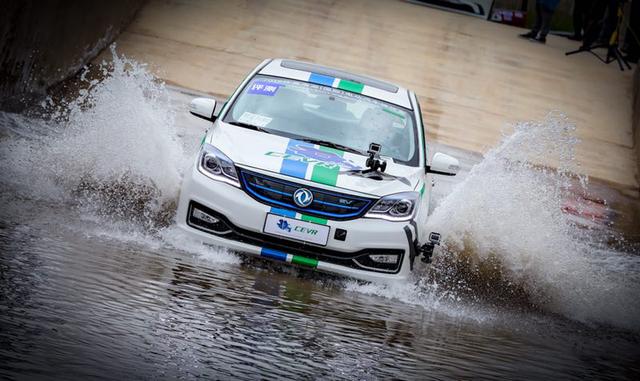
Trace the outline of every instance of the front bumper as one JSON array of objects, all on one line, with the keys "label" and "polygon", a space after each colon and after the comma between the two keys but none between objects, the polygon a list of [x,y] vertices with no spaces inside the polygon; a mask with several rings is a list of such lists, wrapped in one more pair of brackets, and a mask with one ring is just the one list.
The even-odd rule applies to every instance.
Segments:
[{"label": "front bumper", "polygon": [[[196,239],[207,244],[227,247],[233,250],[273,260],[283,261],[329,273],[371,281],[387,281],[407,278],[410,272],[410,267],[415,247],[413,243],[416,232],[408,222],[393,222],[382,220],[365,218],[343,221],[330,220],[325,223],[330,229],[328,243],[322,246],[296,241],[267,234],[262,231],[267,213],[278,214],[278,210],[253,199],[243,190],[221,182],[210,179],[202,174],[194,167],[185,178],[181,193],[177,215],[178,225]],[[221,230],[224,234],[217,234],[193,223],[191,213],[194,206],[216,216],[227,227]],[[392,269],[371,262],[367,256],[371,254],[398,254],[400,263]],[[335,232],[338,228],[348,231],[345,240],[336,239]]]}]

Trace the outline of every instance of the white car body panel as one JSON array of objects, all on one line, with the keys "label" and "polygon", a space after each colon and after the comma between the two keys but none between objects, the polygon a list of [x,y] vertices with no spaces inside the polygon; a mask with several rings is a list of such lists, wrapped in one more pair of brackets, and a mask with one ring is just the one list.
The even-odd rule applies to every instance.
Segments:
[{"label": "white car body panel", "polygon": [[[304,179],[309,180],[315,159],[312,155],[306,156],[304,151],[297,154],[287,154],[287,147],[292,144],[292,139],[276,135],[263,134],[247,129],[242,129],[219,121],[218,126],[208,135],[207,142],[217,147],[233,160],[236,164],[256,169],[270,171],[277,177],[282,165],[283,157],[289,156],[311,161]],[[396,164],[392,160],[388,160],[385,173],[407,181],[377,181],[345,173],[338,176],[336,187],[366,195],[380,196],[414,190],[420,180],[424,175],[424,169],[420,167],[412,167]],[[344,162],[340,164],[342,173],[354,168],[366,169],[365,162],[367,157],[346,152],[343,156]],[[319,150],[317,144],[313,149],[309,148],[308,151],[315,152]],[[247,147],[247,149],[237,149],[240,147]],[[323,188],[321,183],[316,185]]]},{"label": "white car body panel", "polygon": [[[308,81],[312,73],[282,66],[282,59],[264,61],[249,74],[221,110],[220,115],[203,140],[204,145],[213,146],[227,156],[235,165],[236,169],[301,187],[371,200],[371,206],[381,197],[403,192],[419,192],[417,211],[411,219],[404,221],[393,221],[377,218],[360,217],[351,219],[319,218],[301,213],[301,209],[291,210],[261,201],[250,193],[240,173],[241,188],[207,177],[199,168],[200,153],[185,175],[176,218],[178,226],[197,240],[205,244],[225,247],[243,253],[288,262],[321,271],[371,281],[388,281],[408,278],[412,268],[418,242],[424,241],[428,232],[421,231],[425,225],[429,207],[431,181],[425,173],[426,157],[422,120],[415,95],[399,86],[383,83],[395,92],[367,85],[362,86],[361,94],[388,102],[409,110],[417,121],[419,166],[400,165],[388,157],[385,180],[375,180],[357,174],[357,170],[366,168],[367,157],[346,151],[337,156],[329,154],[319,146],[276,135],[228,124],[223,119],[235,100],[254,75],[259,74]],[[270,213],[326,225],[330,230],[326,245],[302,244],[295,240],[267,234],[264,229],[265,220]],[[212,233],[193,225],[190,214],[193,207],[207,210],[231,227],[232,235]],[[368,266],[364,253],[374,253],[397,253],[401,258],[399,267],[393,271]],[[295,176],[283,170],[283,161],[304,163],[307,169]],[[330,182],[311,174],[317,166],[324,166],[334,171]],[[345,240],[337,239],[340,228],[347,232]],[[330,84],[335,87],[341,79],[337,78]],[[382,82],[371,79],[373,85]],[[347,259],[356,255],[362,255],[354,259]]]},{"label": "white car body panel", "polygon": [[[183,195],[187,195],[191,199],[221,213],[229,218],[230,222],[240,228],[257,233],[261,232],[267,213],[271,212],[271,206],[260,203],[249,197],[245,197],[244,191],[224,183],[216,184],[218,188],[215,197],[211,197],[211,180],[199,172],[194,166],[190,171],[190,176],[186,176],[181,195],[177,216],[187,216],[188,203]],[[339,228],[348,229],[348,241],[344,242],[333,239],[331,235],[325,249],[349,252],[354,252],[371,247],[393,249],[400,249],[409,251],[405,234],[402,228],[406,223],[363,218],[349,221],[331,221],[329,225],[333,231]],[[320,260],[318,270],[370,281],[387,281],[406,278],[410,273],[409,256],[405,254],[400,272],[396,274],[379,273],[363,270],[357,270]],[[261,256],[263,247],[226,239],[197,230],[187,225],[184,218],[178,218],[178,226],[201,242],[216,246],[224,247],[252,255]],[[395,229],[389,228],[395,225]]]}]

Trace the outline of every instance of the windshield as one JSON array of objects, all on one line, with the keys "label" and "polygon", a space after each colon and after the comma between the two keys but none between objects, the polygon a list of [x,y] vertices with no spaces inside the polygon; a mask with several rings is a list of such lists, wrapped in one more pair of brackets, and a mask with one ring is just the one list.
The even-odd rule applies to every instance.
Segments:
[{"label": "windshield", "polygon": [[256,127],[260,130],[292,138],[309,140],[321,145],[335,145],[344,150],[359,152],[365,156],[371,142],[382,145],[381,155],[393,158],[397,162],[414,166],[418,165],[417,138],[413,115],[407,110],[376,99],[330,87],[295,80],[265,76],[255,76],[243,90],[223,121],[247,127]]}]

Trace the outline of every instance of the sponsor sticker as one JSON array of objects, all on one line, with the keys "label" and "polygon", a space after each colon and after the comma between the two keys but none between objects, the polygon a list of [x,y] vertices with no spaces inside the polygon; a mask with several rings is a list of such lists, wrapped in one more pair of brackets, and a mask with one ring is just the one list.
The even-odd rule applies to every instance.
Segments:
[{"label": "sponsor sticker", "polygon": [[268,213],[265,222],[263,231],[266,233],[301,241],[308,242],[324,246],[327,244],[330,228],[329,226],[321,225],[278,215]]},{"label": "sponsor sticker", "polygon": [[269,124],[272,120],[272,118],[261,115],[248,112],[244,112],[237,121],[248,124],[255,126],[264,127]]},{"label": "sponsor sticker", "polygon": [[278,92],[279,87],[284,86],[283,84],[271,82],[263,81],[255,81],[249,86],[248,94],[252,94],[268,96],[273,96]]},{"label": "sponsor sticker", "polygon": [[316,167],[322,167],[339,171],[342,167],[351,170],[358,170],[362,168],[350,160],[343,157],[342,151],[324,147],[316,148],[312,145],[291,140],[288,145],[286,152],[278,152],[270,151],[265,153],[266,156],[277,157],[282,157],[286,163],[293,162],[300,162],[306,164],[297,176],[286,171],[281,171],[281,173],[300,178],[304,178],[306,171],[306,165],[310,164]]},{"label": "sponsor sticker", "polygon": [[399,129],[404,129],[405,127],[406,126],[402,123],[396,121],[395,120],[392,124],[393,127]]}]

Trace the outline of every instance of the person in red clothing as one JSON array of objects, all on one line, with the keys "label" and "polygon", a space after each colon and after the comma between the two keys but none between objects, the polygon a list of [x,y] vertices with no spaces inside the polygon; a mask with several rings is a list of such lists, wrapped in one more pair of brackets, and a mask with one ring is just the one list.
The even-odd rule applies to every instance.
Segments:
[{"label": "person in red clothing", "polygon": [[541,43],[546,43],[546,37],[549,31],[552,17],[555,10],[560,0],[536,0],[536,22],[533,28],[530,32],[518,35],[521,37],[529,39],[529,40]]}]

